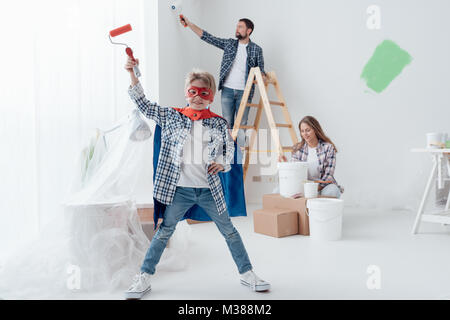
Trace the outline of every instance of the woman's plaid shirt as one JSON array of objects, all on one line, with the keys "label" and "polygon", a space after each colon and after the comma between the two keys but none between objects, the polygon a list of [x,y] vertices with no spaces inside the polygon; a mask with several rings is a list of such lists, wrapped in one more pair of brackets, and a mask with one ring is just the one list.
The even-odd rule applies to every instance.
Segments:
[{"label": "woman's plaid shirt", "polygon": [[[161,128],[161,148],[155,178],[153,197],[160,202],[167,205],[172,203],[180,176],[180,169],[183,147],[187,137],[191,134],[192,120],[174,109],[169,107],[162,107],[155,103],[150,102],[145,96],[142,86],[139,82],[137,85],[129,89],[129,94],[131,98],[136,104],[138,108],[146,117],[155,121]],[[202,121],[203,126],[209,129],[208,158],[206,165],[205,172],[211,192],[216,204],[219,214],[226,213],[227,209],[220,178],[218,175],[212,175],[207,173],[207,169],[212,162],[216,161],[224,166],[224,172],[231,171],[231,164],[234,158],[234,141],[229,133],[227,121],[219,117],[215,117],[197,121]],[[223,157],[223,162],[219,160]]]},{"label": "woman's plaid shirt", "polygon": [[[229,73],[236,57],[238,49],[239,40],[230,38],[229,39],[219,38],[212,35],[205,31],[203,31],[202,40],[223,50],[224,52],[220,70],[219,89],[222,91],[225,80]],[[246,77],[245,81],[247,81],[250,69],[254,67],[259,67],[264,75],[265,74],[263,52],[262,48],[250,40],[247,47],[247,62]],[[249,101],[252,101],[255,89],[253,84],[249,97]]]},{"label": "woman's plaid shirt", "polygon": [[[336,164],[336,151],[332,144],[319,140],[319,143],[317,147],[317,154],[319,165],[320,180],[325,181],[333,181],[333,183],[337,185],[342,193],[344,192],[344,188],[338,185],[334,177],[334,173]],[[305,143],[302,148],[292,153],[292,161],[299,161],[306,162],[308,158],[308,145]],[[324,187],[328,184],[319,184]]]}]

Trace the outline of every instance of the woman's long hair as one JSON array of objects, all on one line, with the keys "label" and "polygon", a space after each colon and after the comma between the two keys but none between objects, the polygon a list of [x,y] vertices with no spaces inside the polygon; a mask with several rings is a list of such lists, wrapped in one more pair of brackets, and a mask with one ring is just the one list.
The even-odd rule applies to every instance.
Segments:
[{"label": "woman's long hair", "polygon": [[328,136],[326,136],[319,122],[314,117],[310,116],[306,116],[300,121],[299,126],[298,125],[300,131],[301,141],[294,146],[293,152],[295,152],[299,150],[304,146],[306,142],[301,134],[301,125],[304,123],[310,126],[314,131],[318,139],[328,143],[332,144],[336,151],[337,153],[337,148]]}]

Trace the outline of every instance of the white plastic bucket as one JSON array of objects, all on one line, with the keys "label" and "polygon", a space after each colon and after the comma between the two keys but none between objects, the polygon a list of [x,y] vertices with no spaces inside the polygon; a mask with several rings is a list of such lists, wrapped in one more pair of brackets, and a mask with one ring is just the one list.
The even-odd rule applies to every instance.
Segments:
[{"label": "white plastic bucket", "polygon": [[443,138],[443,134],[441,133],[429,133],[425,136],[427,136],[427,148],[430,148],[435,149],[439,148],[439,144],[442,143]]},{"label": "white plastic bucket", "polygon": [[311,199],[307,201],[308,214],[309,218],[310,237],[317,240],[328,240],[332,241],[341,239],[342,235],[343,200],[337,199],[319,198],[317,199]]},{"label": "white plastic bucket", "polygon": [[317,183],[305,183],[304,186],[304,194],[305,198],[317,198],[318,196],[318,188],[319,184]]},{"label": "white plastic bucket", "polygon": [[305,180],[307,180],[308,168],[308,164],[305,162],[278,162],[279,175],[280,195],[284,197],[290,197],[296,194],[300,193],[304,193],[303,185]]}]

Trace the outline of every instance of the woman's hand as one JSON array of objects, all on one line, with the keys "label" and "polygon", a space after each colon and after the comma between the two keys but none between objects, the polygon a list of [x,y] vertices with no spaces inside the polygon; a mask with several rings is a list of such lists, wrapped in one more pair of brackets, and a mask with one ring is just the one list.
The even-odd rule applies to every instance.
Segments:
[{"label": "woman's hand", "polygon": [[213,162],[212,162],[209,167],[208,169],[208,173],[214,175],[218,174],[219,172],[224,171],[224,167],[220,164]]},{"label": "woman's hand", "polygon": [[295,195],[291,196],[292,199],[296,199],[301,198],[304,196],[303,193],[296,193],[298,194],[293,194]]},{"label": "woman's hand", "polygon": [[287,158],[285,157],[287,156],[281,155],[280,154],[278,161],[281,162],[288,162]]},{"label": "woman's hand", "polygon": [[127,62],[125,66],[125,70],[126,70],[130,73],[134,74],[134,69],[133,71],[134,66],[139,66],[139,59],[136,59],[136,61],[134,61],[129,57],[128,56]]}]

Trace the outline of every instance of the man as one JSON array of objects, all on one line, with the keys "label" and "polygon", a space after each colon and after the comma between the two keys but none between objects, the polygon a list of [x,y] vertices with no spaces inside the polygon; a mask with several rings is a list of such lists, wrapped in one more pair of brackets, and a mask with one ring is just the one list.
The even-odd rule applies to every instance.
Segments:
[{"label": "man", "polygon": [[[180,20],[183,25],[188,27],[204,41],[225,51],[223,57],[220,71],[219,88],[222,92],[221,100],[223,117],[227,120],[230,128],[234,128],[235,117],[238,112],[250,69],[254,67],[260,67],[265,82],[267,80],[264,69],[263,49],[249,39],[254,30],[254,26],[253,22],[246,18],[239,20],[236,30],[236,39],[228,38],[230,39],[217,38],[197,26],[191,22],[184,16],[180,16]],[[250,108],[246,108],[244,114],[241,124],[243,126],[247,125],[248,117]],[[240,131],[239,135],[238,143],[242,148],[245,144],[244,139],[244,131]],[[251,104],[255,89],[254,84],[248,99]]]}]

